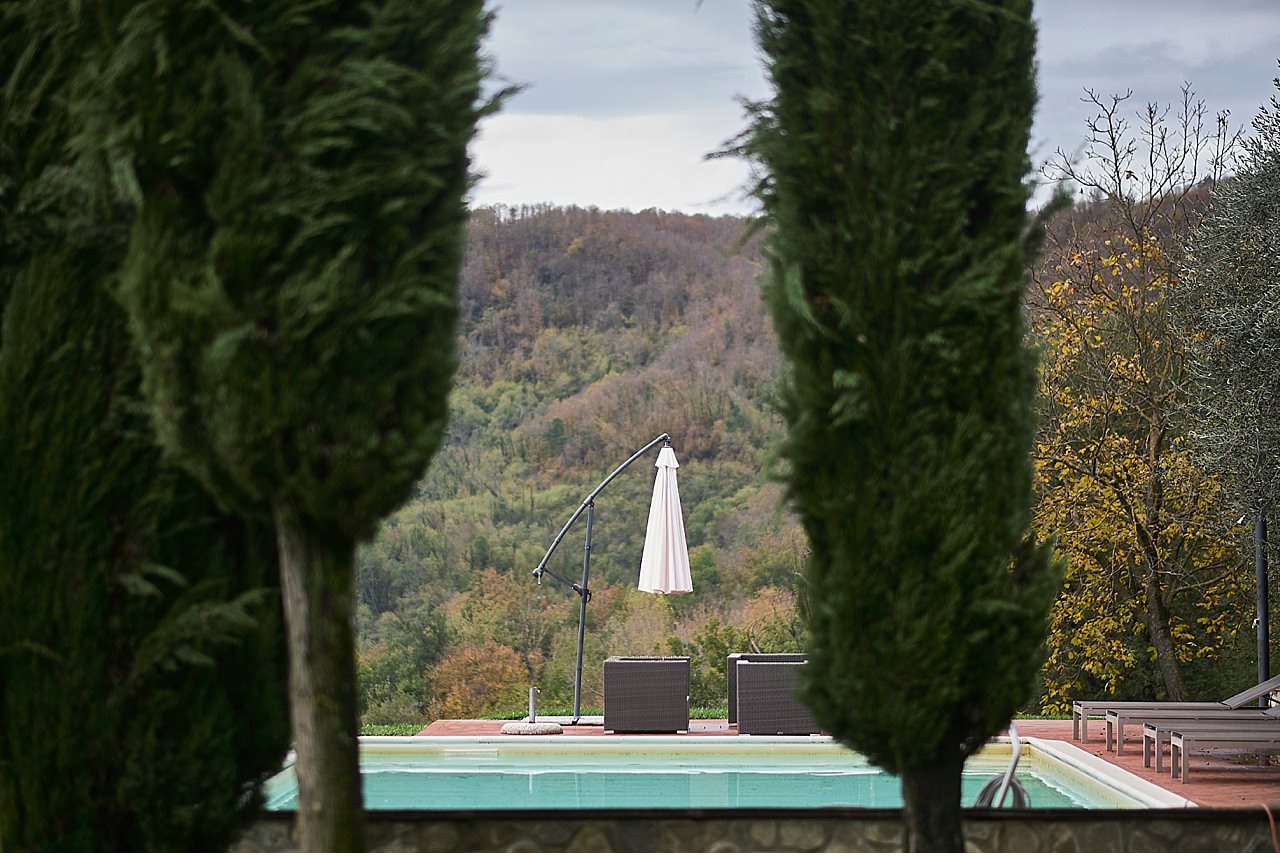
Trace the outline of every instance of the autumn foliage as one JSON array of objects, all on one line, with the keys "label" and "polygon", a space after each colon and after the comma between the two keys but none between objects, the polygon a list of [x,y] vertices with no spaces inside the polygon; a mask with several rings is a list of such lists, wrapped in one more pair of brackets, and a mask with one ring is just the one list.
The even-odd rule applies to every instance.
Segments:
[{"label": "autumn foliage", "polygon": [[1044,705],[1063,712],[1072,699],[1084,696],[1188,697],[1184,667],[1194,659],[1213,659],[1227,647],[1239,626],[1245,583],[1233,541],[1220,525],[1218,480],[1196,467],[1182,417],[1188,391],[1180,340],[1170,326],[1169,289],[1178,272],[1163,242],[1147,229],[1129,235],[1089,228],[1060,249],[1038,294],[1036,328],[1043,345],[1041,387],[1044,417],[1036,448],[1038,489],[1037,527],[1055,533],[1069,572],[1053,612],[1044,680]]},{"label": "autumn foliage", "polygon": [[[375,540],[358,554],[360,661],[365,721],[424,720],[448,705],[469,717],[495,713],[487,696],[441,685],[437,665],[492,642],[508,648],[511,712],[527,706],[527,687],[537,685],[543,711],[571,704],[578,599],[549,578],[536,585],[529,572],[580,499],[635,446],[662,431],[671,431],[683,466],[679,477],[696,592],[667,598],[634,592],[653,471],[639,462],[613,482],[597,503],[582,705],[599,707],[602,660],[609,655],[682,654],[692,656],[694,705],[725,706],[724,655],[735,650],[804,650],[807,640],[795,587],[809,551],[804,533],[781,505],[781,487],[767,478],[783,428],[773,406],[779,359],[756,281],[762,262],[755,243],[738,244],[749,225],[741,219],[535,207],[474,212],[462,288],[464,319],[448,441],[410,501],[385,521]],[[1181,271],[1176,228],[1164,219],[1135,234],[1104,198],[1088,195],[1050,224],[1048,249],[1026,306],[1041,364],[1040,428],[1036,440],[1036,528],[1054,537],[1068,574],[1054,609],[1041,685],[1023,711],[1058,710],[1073,696],[1168,696],[1147,621],[1145,569],[1159,569],[1159,605],[1169,616],[1168,648],[1187,695],[1215,697],[1249,674],[1240,646],[1249,618],[1247,575],[1214,476],[1197,467],[1182,401],[1180,348],[1165,311],[1164,288]],[[575,580],[581,573],[581,525],[555,555],[558,573]],[[1208,192],[1201,188],[1186,201],[1193,213]]]},{"label": "autumn foliage", "polygon": [[1248,623],[1249,586],[1217,475],[1205,469],[1194,441],[1199,390],[1189,370],[1186,342],[1197,334],[1179,326],[1174,301],[1191,263],[1185,249],[1191,229],[1201,218],[1236,140],[1223,115],[1210,124],[1206,107],[1186,86],[1179,104],[1130,107],[1127,95],[1104,96],[1087,90],[1085,101],[1094,109],[1085,159],[1073,160],[1060,153],[1047,172],[1079,192],[1079,202],[1050,225],[1050,252],[1037,273],[1027,304],[1041,351],[1042,416],[1036,444],[1037,526],[1054,533],[1069,568],[1053,612],[1041,703],[1048,711],[1063,711],[1072,698],[1215,699],[1240,686],[1239,631]]},{"label": "autumn foliage", "polygon": [[[596,500],[582,705],[600,707],[601,664],[607,655],[689,653],[704,684],[703,703],[723,706],[723,647],[773,646],[776,638],[745,613],[763,591],[780,594],[772,602],[790,606],[807,544],[767,473],[782,423],[771,403],[779,358],[759,294],[760,255],[743,219],[541,206],[477,210],[470,223],[461,290],[460,358],[447,441],[411,500],[391,516],[357,558],[364,714],[367,719],[437,713],[441,700],[471,701],[470,717],[489,713],[483,697],[442,687],[436,668],[447,655],[496,642],[516,652],[521,671],[512,680],[519,709],[531,684],[541,688],[540,706],[547,710],[571,703],[578,610],[577,595],[547,575],[539,585],[530,573],[555,533],[589,491],[640,444],[665,431],[671,434],[682,466],[679,478],[696,593],[669,597],[634,592],[654,477],[652,461],[633,464]],[[580,522],[554,556],[554,572],[575,581],[581,575],[583,526]],[[790,607],[779,622],[799,650],[796,612]]]},{"label": "autumn foliage", "polygon": [[511,647],[490,641],[482,644],[464,644],[446,653],[433,669],[433,683],[438,695],[427,714],[438,719],[470,717],[477,713],[518,711],[527,704],[524,667],[518,654]]}]

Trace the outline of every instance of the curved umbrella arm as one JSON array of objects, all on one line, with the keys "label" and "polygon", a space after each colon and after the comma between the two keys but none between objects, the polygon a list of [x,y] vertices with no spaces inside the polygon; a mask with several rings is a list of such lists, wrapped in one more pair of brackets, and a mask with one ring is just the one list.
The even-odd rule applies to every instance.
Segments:
[{"label": "curved umbrella arm", "polygon": [[624,470],[640,457],[658,445],[671,442],[669,434],[663,433],[633,454],[604,479],[593,491],[586,496],[577,509],[562,527],[539,563],[531,572],[539,581],[544,573],[569,586],[582,596],[582,589],[580,585],[570,581],[548,570],[546,566],[558,546],[571,528],[605,487]]}]

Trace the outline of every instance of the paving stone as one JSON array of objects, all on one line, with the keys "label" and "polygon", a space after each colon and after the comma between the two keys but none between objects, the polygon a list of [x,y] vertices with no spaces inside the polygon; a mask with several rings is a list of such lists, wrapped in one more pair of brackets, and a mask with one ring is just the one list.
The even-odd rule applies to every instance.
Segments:
[{"label": "paving stone", "polygon": [[748,832],[752,843],[756,845],[767,849],[773,847],[777,839],[777,822],[751,822]]},{"label": "paving stone", "polygon": [[599,826],[592,824],[583,826],[566,848],[565,852],[583,852],[594,853],[615,851],[609,840]]},{"label": "paving stone", "polygon": [[784,821],[779,824],[777,844],[782,851],[813,851],[821,848],[828,838],[828,833],[823,823],[819,821],[801,820],[797,821]]}]

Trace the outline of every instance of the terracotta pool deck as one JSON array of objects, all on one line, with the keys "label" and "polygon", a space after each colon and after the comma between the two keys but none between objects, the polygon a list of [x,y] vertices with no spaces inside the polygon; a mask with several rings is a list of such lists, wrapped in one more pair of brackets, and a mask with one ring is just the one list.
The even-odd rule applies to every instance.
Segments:
[{"label": "terracotta pool deck", "polygon": [[[1121,756],[1105,751],[1100,728],[1093,731],[1090,742],[1082,743],[1071,738],[1071,722],[1067,720],[1019,720],[1014,723],[1021,736],[1064,741],[1203,807],[1257,807],[1261,805],[1280,808],[1280,766],[1265,767],[1239,764],[1220,758],[1197,757],[1193,759],[1190,783],[1182,784],[1166,772],[1158,773],[1142,765],[1140,728],[1133,728],[1128,734],[1126,753]],[[426,736],[496,736],[501,734],[502,721],[451,720],[434,722],[418,734]],[[738,731],[722,720],[694,720],[687,735],[732,736]],[[615,734],[605,732],[600,725],[563,726],[563,737],[597,737],[606,741]],[[671,738],[671,734],[659,734],[657,738]]]}]

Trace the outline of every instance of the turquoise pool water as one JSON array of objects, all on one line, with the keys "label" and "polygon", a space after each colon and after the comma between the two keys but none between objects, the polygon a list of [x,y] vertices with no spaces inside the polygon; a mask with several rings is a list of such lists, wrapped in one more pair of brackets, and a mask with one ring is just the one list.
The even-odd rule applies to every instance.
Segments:
[{"label": "turquoise pool water", "polygon": [[[457,739],[362,743],[361,755],[366,807],[373,809],[416,809],[443,810],[679,808],[808,808],[847,806],[888,809],[902,806],[899,781],[829,740],[784,741],[620,739],[581,741],[561,739],[546,742],[526,739],[471,741]],[[1017,774],[1035,808],[1139,806],[1132,799],[1024,752]],[[962,785],[965,805],[972,805],[982,785],[1007,767],[1008,747],[978,754],[969,762]],[[293,809],[296,805],[296,781],[290,766],[266,784],[268,809]]]}]

